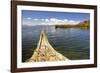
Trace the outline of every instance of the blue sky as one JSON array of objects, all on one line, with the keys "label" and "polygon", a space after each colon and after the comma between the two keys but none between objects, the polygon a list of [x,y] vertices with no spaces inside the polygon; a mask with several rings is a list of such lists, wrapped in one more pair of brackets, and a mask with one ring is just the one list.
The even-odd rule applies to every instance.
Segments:
[{"label": "blue sky", "polygon": [[26,24],[31,25],[38,25],[42,23],[43,24],[52,24],[55,23],[53,24],[62,23],[64,24],[65,23],[68,24],[66,23],[70,24],[77,23],[85,20],[89,20],[90,18],[90,14],[88,13],[82,13],[68,12],[58,12],[44,11],[40,11],[26,10],[22,10],[22,16],[23,24],[24,24],[28,25]]}]

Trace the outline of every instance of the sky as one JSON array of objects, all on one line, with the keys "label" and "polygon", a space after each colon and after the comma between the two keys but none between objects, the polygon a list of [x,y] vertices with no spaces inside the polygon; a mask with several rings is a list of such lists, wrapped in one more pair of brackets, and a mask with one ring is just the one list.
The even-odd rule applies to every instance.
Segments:
[{"label": "sky", "polygon": [[89,20],[90,18],[90,14],[88,13],[82,13],[68,12],[60,12],[46,11],[40,11],[26,10],[22,10],[22,24],[25,25],[33,26],[36,25],[52,25],[59,24],[63,24],[68,25],[66,24],[74,25],[79,23],[85,20]]}]

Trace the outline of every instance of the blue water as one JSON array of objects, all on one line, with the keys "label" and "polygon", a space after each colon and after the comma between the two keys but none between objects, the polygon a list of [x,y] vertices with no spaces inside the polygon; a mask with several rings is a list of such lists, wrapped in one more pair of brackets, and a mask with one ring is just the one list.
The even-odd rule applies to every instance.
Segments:
[{"label": "blue water", "polygon": [[89,29],[77,28],[55,28],[55,26],[23,26],[22,29],[22,60],[23,62],[29,58],[30,58],[34,51],[34,48],[35,50],[39,39],[39,37],[42,30],[44,30],[45,31],[49,41],[52,46],[58,51],[65,56],[71,60],[76,60],[89,59],[89,54],[90,54],[89,50],[90,50],[89,40],[90,34],[88,33],[90,33]]}]

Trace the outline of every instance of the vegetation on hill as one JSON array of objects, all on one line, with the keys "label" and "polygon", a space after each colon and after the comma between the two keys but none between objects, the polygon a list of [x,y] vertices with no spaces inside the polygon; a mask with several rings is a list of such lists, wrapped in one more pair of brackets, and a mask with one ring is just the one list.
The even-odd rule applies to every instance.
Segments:
[{"label": "vegetation on hill", "polygon": [[60,25],[59,23],[59,25],[55,25],[55,28],[69,28],[76,27],[85,28],[89,28],[90,26],[90,21],[88,20],[81,22],[75,25],[67,24],[68,25],[64,24]]},{"label": "vegetation on hill", "polygon": [[88,20],[89,21],[84,21],[79,23],[78,26],[81,27],[88,27],[89,29],[90,25],[90,21]]}]

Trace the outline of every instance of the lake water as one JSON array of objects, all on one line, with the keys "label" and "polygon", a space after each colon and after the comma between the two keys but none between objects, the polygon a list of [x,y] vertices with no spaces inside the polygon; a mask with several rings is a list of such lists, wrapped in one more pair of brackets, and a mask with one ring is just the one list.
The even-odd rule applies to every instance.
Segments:
[{"label": "lake water", "polygon": [[22,62],[23,62],[32,56],[34,49],[36,49],[37,43],[38,43],[40,34],[43,29],[45,31],[49,41],[52,46],[58,51],[65,56],[71,60],[76,60],[89,59],[89,53],[90,55],[89,49],[90,51],[90,45],[89,41],[90,33],[89,29],[75,28],[55,28],[55,26],[23,26],[22,29]]}]

